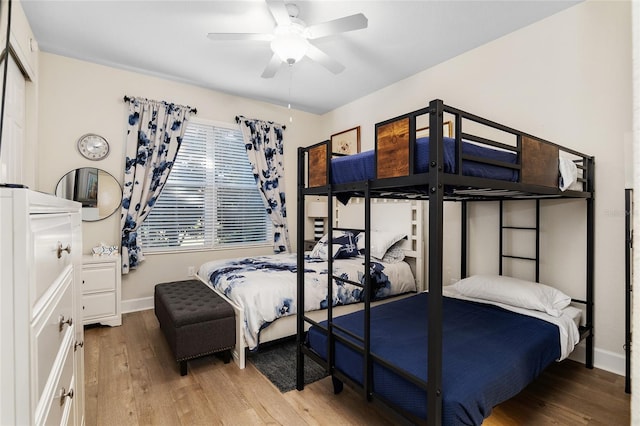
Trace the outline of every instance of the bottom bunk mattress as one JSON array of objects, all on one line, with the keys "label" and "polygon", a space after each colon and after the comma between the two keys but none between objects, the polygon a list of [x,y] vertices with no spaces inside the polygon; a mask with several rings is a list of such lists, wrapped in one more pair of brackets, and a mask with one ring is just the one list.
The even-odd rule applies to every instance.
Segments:
[{"label": "bottom bunk mattress", "polygon": [[[218,260],[205,263],[199,269],[198,275],[212,287],[234,302],[244,313],[244,337],[250,350],[257,349],[260,338],[260,331],[279,318],[295,314],[297,310],[297,255],[288,253],[264,256]],[[371,262],[370,274],[374,285],[374,299],[379,300],[387,297],[416,291],[415,278],[408,263],[404,262],[393,263]],[[306,255],[305,260],[305,311],[312,311],[327,308],[328,262]],[[334,260],[334,275],[357,282],[365,282],[363,256],[350,258]],[[361,288],[341,281],[333,280],[333,306],[362,302],[364,295]]]},{"label": "bottom bunk mattress", "polygon": [[[551,323],[541,319],[509,311],[496,306],[444,297],[443,302],[443,363],[442,367],[443,413],[442,423],[447,425],[480,424],[490,413],[494,406],[516,395],[543,371],[550,363],[561,358],[572,349],[575,342],[567,349],[562,336],[567,334],[562,328],[575,326],[573,320],[567,316]],[[371,309],[371,353],[423,381],[427,381],[428,293],[420,294]],[[427,391],[374,361],[372,382],[373,394],[412,416],[427,419]],[[363,383],[362,355],[336,340],[335,345],[335,365],[338,370],[359,384]],[[363,336],[365,314],[361,311],[334,319],[334,323],[359,336]],[[326,332],[314,325],[307,334],[307,345],[322,358],[326,360],[327,342]],[[361,346],[354,338],[335,329],[335,333]]]}]

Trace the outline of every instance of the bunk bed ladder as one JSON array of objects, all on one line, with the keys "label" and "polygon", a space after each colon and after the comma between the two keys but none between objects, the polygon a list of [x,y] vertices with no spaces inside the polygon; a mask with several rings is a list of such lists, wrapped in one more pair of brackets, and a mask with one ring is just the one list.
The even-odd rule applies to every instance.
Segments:
[{"label": "bunk bed ladder", "polygon": [[[504,259],[515,259],[535,262],[535,281],[539,283],[540,267],[540,199],[535,199],[535,226],[521,226],[505,225],[504,220],[504,200],[499,200],[499,226],[500,230],[499,241],[499,275],[503,275]],[[535,232],[535,253],[534,257],[518,256],[504,253],[504,230],[518,231]]]}]

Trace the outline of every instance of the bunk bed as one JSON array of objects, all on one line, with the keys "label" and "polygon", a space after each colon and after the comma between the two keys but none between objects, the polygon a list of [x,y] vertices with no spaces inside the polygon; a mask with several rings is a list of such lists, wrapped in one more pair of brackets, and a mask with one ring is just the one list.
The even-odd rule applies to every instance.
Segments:
[{"label": "bunk bed", "polygon": [[[326,321],[318,322],[300,312],[297,316],[297,390],[303,390],[305,357],[321,364],[333,376],[335,392],[340,392],[343,381],[360,389],[366,398],[392,410],[412,422],[433,425],[458,423],[479,424],[493,406],[511,396],[539,374],[549,363],[566,356],[567,349],[558,344],[561,329],[538,319],[531,319],[482,302],[443,297],[443,202],[448,201],[461,202],[460,274],[467,278],[467,203],[492,199],[500,203],[501,233],[503,200],[536,200],[536,239],[535,280],[539,282],[539,200],[561,198],[584,199],[586,212],[586,273],[584,299],[572,298],[571,302],[582,306],[584,325],[579,327],[578,338],[586,341],[586,367],[593,368],[594,158],[587,155],[450,106],[436,99],[425,108],[376,124],[375,150],[346,158],[333,158],[331,140],[298,149],[298,230],[304,225],[304,201],[306,196],[325,195],[331,212],[335,197],[340,202],[356,196],[364,199],[364,234],[367,241],[370,230],[370,201],[377,198],[408,198],[424,200],[428,205],[428,260],[427,293],[371,309],[369,281],[364,282],[364,311],[335,319],[329,306]],[[504,340],[520,337],[519,344],[525,349],[511,361],[518,363],[529,357],[537,358],[527,373],[513,372],[499,365],[482,380],[474,374],[459,374],[460,364],[452,366],[451,359],[462,357],[465,368],[477,365],[469,362],[474,357],[478,341],[458,342],[450,327],[466,328],[451,320],[455,313],[460,314],[460,306],[482,312],[474,321],[501,324],[509,317],[525,322],[508,328],[527,327],[528,333],[517,332]],[[488,390],[481,380],[504,383],[521,374],[519,382],[509,389]],[[483,406],[470,406],[450,394],[457,393],[486,401]],[[444,116],[455,122],[454,138],[443,137]],[[298,273],[298,304],[304,304],[305,276]],[[459,416],[451,404],[476,414]],[[409,330],[404,342],[395,341],[401,330]],[[342,279],[331,273],[327,278],[329,293],[332,281]],[[371,260],[370,249],[365,247],[365,269]],[[421,126],[430,128],[428,137],[421,137]],[[298,246],[303,244],[302,233],[298,231]],[[500,346],[500,337],[491,341]],[[298,255],[299,267],[304,259]],[[501,253],[500,276],[503,271]]]},{"label": "bunk bed", "polygon": [[[211,288],[229,303],[234,309],[236,320],[236,346],[232,353],[234,360],[241,369],[246,367],[246,350],[254,351],[259,349],[259,344],[297,335],[295,314],[297,309],[296,300],[296,254],[285,253],[273,255],[214,260],[203,263],[198,269],[197,278]],[[381,218],[391,213],[400,219],[390,228],[385,225],[385,234],[391,234],[396,238],[383,242],[395,248],[397,258],[379,259],[370,270],[378,289],[373,294],[374,304],[382,304],[423,290],[422,241],[422,207],[420,203],[401,200],[391,203],[374,203],[374,213]],[[304,270],[308,288],[316,289],[305,299],[305,313],[318,321],[327,318],[323,308],[326,304],[327,290],[323,280],[327,273],[326,245],[319,242],[314,250],[304,253]],[[334,287],[332,293],[333,307],[335,316],[363,309],[361,288],[347,284]],[[350,281],[362,282],[363,255],[354,253],[353,257],[336,260],[334,264],[334,272],[348,277]],[[341,218],[334,220],[334,224],[352,228],[358,225],[358,218],[362,206],[353,201],[346,206],[335,206],[334,216]]]}]

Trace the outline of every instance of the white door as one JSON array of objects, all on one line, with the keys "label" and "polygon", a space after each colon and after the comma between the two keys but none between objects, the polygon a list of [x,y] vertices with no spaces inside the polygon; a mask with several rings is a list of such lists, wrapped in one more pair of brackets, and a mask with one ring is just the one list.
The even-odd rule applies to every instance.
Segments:
[{"label": "white door", "polygon": [[23,171],[24,163],[25,128],[26,104],[26,82],[24,76],[12,57],[9,54],[9,60],[7,78],[4,115],[0,153],[0,183],[11,183],[20,184],[24,182],[24,175]]}]

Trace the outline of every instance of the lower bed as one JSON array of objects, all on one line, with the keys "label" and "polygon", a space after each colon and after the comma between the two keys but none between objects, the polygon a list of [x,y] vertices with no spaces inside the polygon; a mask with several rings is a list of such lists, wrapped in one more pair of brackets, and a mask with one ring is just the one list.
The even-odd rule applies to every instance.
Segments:
[{"label": "lower bed", "polygon": [[[562,328],[576,326],[571,318],[558,318],[554,323],[517,313],[496,306],[444,297],[443,302],[443,363],[442,367],[443,411],[442,425],[479,424],[489,415],[494,406],[516,395],[534,379],[551,363],[567,356],[576,342],[566,342],[566,335],[575,336],[574,330],[567,331]],[[371,353],[396,366],[426,383],[427,377],[427,344],[428,292],[371,309]],[[374,361],[372,385],[374,394],[412,417],[426,419],[427,391]],[[335,368],[359,384],[363,382],[362,354],[335,340]],[[326,360],[327,338],[323,330],[315,326],[310,328],[307,337],[307,345],[322,358]],[[334,319],[334,323],[359,336],[363,336],[364,312],[358,312]],[[333,331],[355,343],[361,345],[345,333]]]},{"label": "lower bed", "polygon": [[[233,354],[240,367],[244,369],[245,359],[244,348],[255,351],[261,343],[272,339],[264,339],[264,334],[286,322],[286,327],[267,334],[275,338],[294,335],[296,331],[297,275],[296,254],[278,254],[276,255],[218,260],[205,263],[199,269],[197,277],[225,298],[236,311],[237,328],[236,337],[237,347]],[[371,275],[375,289],[374,299],[383,302],[394,296],[399,296],[416,291],[416,281],[408,262],[389,263],[372,261]],[[305,261],[305,312],[309,312],[318,322],[327,316],[322,312],[327,306],[327,262],[306,256]],[[359,287],[333,280],[333,306],[349,312],[361,308],[363,294]],[[363,256],[334,260],[334,274],[344,277],[356,282],[363,282]]]}]

